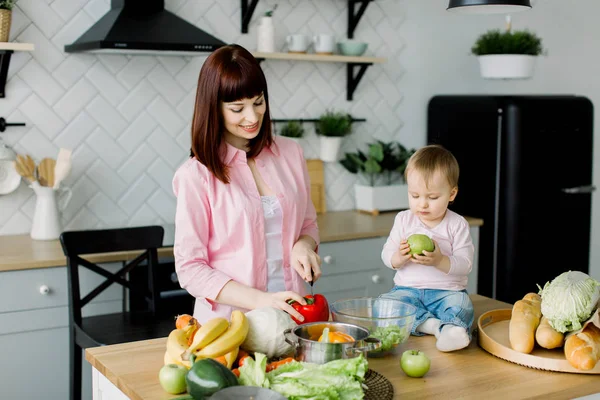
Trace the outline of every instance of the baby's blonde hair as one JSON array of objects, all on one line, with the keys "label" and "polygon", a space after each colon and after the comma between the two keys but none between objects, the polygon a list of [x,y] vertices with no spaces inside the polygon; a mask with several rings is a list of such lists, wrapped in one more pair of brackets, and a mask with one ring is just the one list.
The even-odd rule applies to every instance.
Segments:
[{"label": "baby's blonde hair", "polygon": [[458,187],[459,171],[459,166],[457,161],[451,152],[439,145],[428,145],[417,150],[410,158],[407,164],[404,175],[406,179],[410,170],[414,170],[422,174],[424,180],[427,186],[437,170],[445,177],[451,188]]}]

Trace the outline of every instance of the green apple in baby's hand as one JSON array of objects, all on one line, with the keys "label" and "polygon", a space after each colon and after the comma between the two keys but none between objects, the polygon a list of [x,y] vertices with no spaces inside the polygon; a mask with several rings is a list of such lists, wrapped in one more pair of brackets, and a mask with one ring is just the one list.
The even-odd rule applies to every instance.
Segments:
[{"label": "green apple in baby's hand", "polygon": [[430,252],[434,251],[435,246],[431,238],[426,235],[422,234],[414,234],[408,237],[407,241],[410,246],[410,254],[413,255],[417,254],[418,255],[423,255],[423,251],[427,251]]},{"label": "green apple in baby's hand", "polygon": [[408,350],[403,353],[400,361],[401,369],[405,372],[407,376],[417,378],[423,377],[429,370],[431,364],[430,360],[424,352],[417,350]]}]

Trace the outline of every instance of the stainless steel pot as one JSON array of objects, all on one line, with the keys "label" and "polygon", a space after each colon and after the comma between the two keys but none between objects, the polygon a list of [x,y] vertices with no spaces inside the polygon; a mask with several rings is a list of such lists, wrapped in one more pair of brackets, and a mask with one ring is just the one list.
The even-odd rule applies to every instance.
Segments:
[{"label": "stainless steel pot", "polygon": [[[284,330],[285,341],[294,347],[295,351],[295,360],[320,364],[339,359],[353,358],[362,354],[366,357],[368,351],[378,350],[381,346],[381,340],[374,338],[369,338],[369,330],[356,325],[338,322],[317,322],[298,325],[297,327]],[[356,341],[349,343],[329,343],[317,342],[324,328],[329,328],[329,332],[343,332],[353,337]]]}]

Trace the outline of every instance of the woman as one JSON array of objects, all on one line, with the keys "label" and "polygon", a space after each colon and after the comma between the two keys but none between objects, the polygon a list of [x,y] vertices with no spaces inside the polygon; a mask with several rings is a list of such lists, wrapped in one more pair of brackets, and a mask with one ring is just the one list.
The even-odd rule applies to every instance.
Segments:
[{"label": "woman", "polygon": [[256,59],[240,45],[229,45],[214,51],[206,60],[200,72],[192,128],[192,155],[175,173],[173,186],[177,201],[174,253],[177,273],[181,286],[196,298],[194,315],[201,323],[218,316],[228,318],[234,308],[249,309],[272,307],[284,310],[299,320],[304,318],[286,302],[291,299],[304,304],[305,281],[317,280],[321,274],[321,261],[316,252],[319,239],[315,210],[311,200],[308,173],[301,147],[290,139],[272,136],[266,79]]}]

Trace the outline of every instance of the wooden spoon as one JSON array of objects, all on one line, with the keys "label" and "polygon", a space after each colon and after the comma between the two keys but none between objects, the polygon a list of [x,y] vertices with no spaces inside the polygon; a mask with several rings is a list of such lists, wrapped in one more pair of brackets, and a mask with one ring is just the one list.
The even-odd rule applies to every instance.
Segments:
[{"label": "wooden spoon", "polygon": [[40,161],[37,167],[38,178],[39,182],[42,186],[50,187],[54,187],[54,176],[55,178],[54,172],[56,161],[51,158],[45,158]]},{"label": "wooden spoon", "polygon": [[19,174],[24,178],[30,183],[35,182],[35,163],[32,158],[28,155],[24,156],[18,154],[15,163],[15,168]]}]

